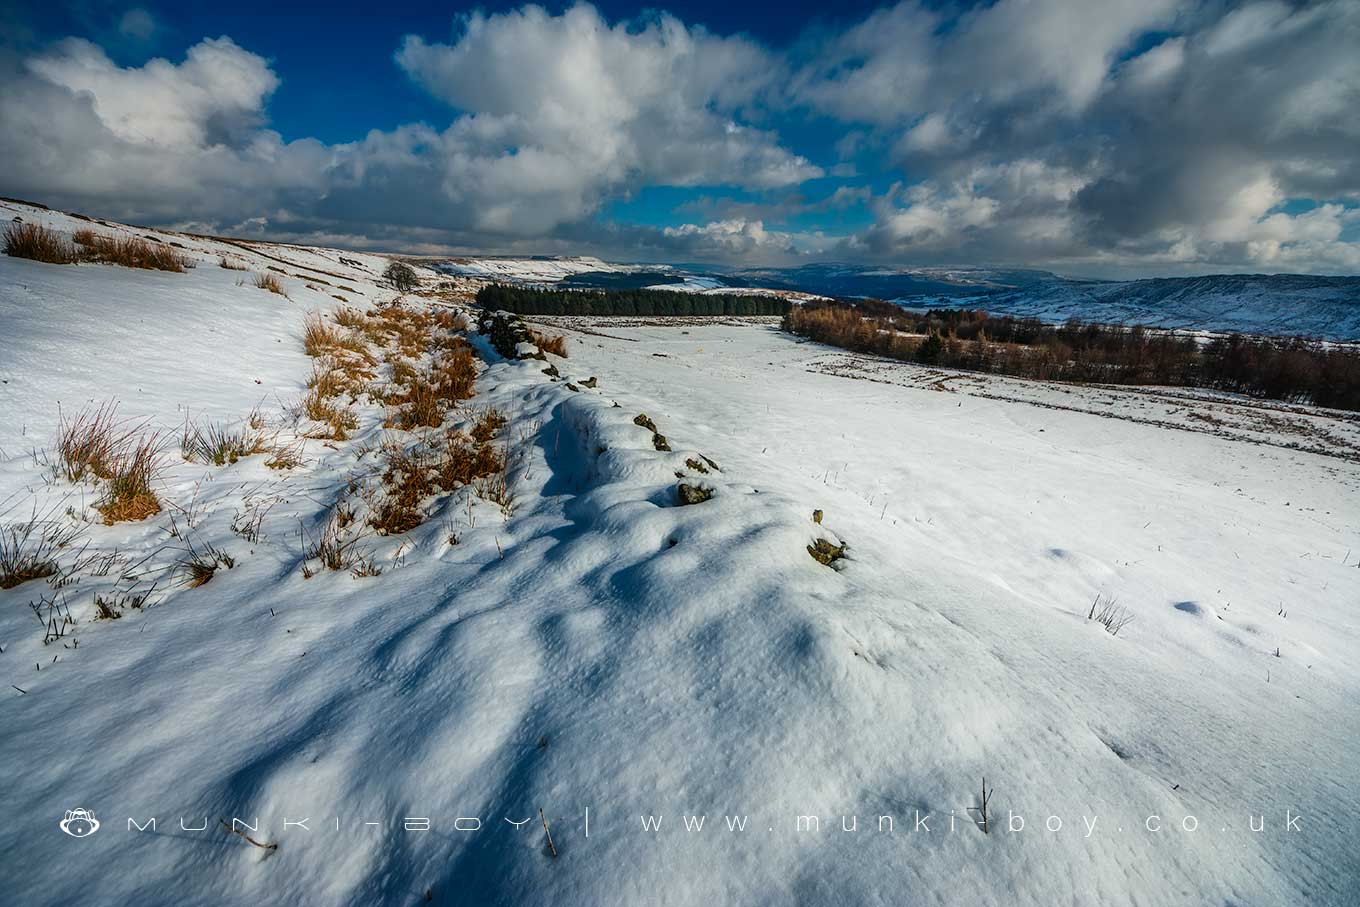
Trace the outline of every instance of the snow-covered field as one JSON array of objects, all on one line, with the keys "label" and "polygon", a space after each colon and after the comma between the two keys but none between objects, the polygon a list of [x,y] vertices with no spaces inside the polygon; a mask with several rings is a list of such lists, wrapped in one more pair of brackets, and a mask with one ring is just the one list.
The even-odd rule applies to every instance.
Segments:
[{"label": "snow-covered field", "polygon": [[[307,462],[292,471],[267,470],[257,455],[220,468],[173,460],[160,482],[165,511],[143,522],[102,526],[90,506],[96,490],[55,478],[42,459],[64,409],[117,398],[122,412],[174,434],[186,416],[243,421],[254,408],[285,434],[311,366],[300,344],[305,312],[389,301],[380,257],[291,247],[247,247],[169,235],[200,262],[184,275],[0,259],[0,521],[20,521],[37,511],[80,532],[62,566],[118,551],[114,568],[87,567],[59,590],[39,578],[0,592],[0,855],[7,903],[196,904],[1079,904],[1353,904],[1360,874],[1353,815],[1360,809],[1360,470],[1355,419],[1291,407],[1258,414],[1245,402],[1000,380],[983,383],[800,343],[768,324],[558,322],[571,358],[505,361],[474,335],[485,364],[462,419],[489,405],[507,415],[513,501],[505,507],[466,487],[429,503],[431,519],[403,536],[355,535],[378,576],[304,570],[303,541],[375,474],[376,441],[394,436],[377,404],[356,402],[359,424],[348,441],[298,439]],[[192,589],[173,572],[187,545],[225,549],[235,565]],[[217,264],[223,254],[282,269],[289,300],[253,287]],[[47,645],[28,602],[62,594],[75,623]],[[93,598],[154,581],[155,592],[117,620],[95,620]],[[77,807],[93,811],[102,827],[82,840],[61,833],[57,821]],[[1115,636],[1087,616],[1098,595],[1133,617]],[[818,537],[849,546],[833,570],[808,555]],[[712,497],[679,507],[678,475]],[[24,208],[20,215],[69,230],[81,223]],[[221,827],[241,819],[266,850]],[[645,413],[674,450],[657,450]],[[984,776],[988,832],[978,822]]]}]

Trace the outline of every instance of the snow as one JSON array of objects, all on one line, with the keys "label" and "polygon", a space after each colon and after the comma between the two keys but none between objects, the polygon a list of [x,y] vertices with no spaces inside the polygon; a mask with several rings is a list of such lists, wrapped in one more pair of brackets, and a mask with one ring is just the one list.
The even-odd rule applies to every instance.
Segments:
[{"label": "snow", "polygon": [[500,258],[462,258],[432,263],[440,270],[453,275],[499,281],[534,283],[555,283],[574,275],[597,272],[608,273],[630,273],[654,268],[608,263],[592,256],[570,256],[572,257]]},{"label": "snow", "polygon": [[[372,481],[383,411],[365,404],[350,442],[305,441],[306,466],[278,474],[253,457],[223,468],[177,463],[164,476],[165,513],[138,524],[81,524],[86,553],[117,550],[144,575],[173,564],[188,543],[225,548],[236,562],[199,589],[164,581],[143,609],[95,622],[91,596],[121,583],[87,570],[66,592],[77,624],[65,640],[45,645],[27,602],[52,590],[40,579],[0,592],[1,849],[12,903],[205,904],[466,902],[483,904],[920,903],[1352,903],[1359,866],[1354,849],[1360,689],[1360,469],[1354,420],[1302,407],[1255,412],[1246,401],[966,379],[800,343],[767,323],[561,321],[571,358],[508,363],[491,353],[467,415],[490,404],[510,417],[513,505],[504,509],[465,488],[438,501],[432,519],[406,535],[361,540],[381,576],[301,572],[301,533],[315,533],[353,483]],[[228,246],[176,235],[201,262],[185,275],[0,259],[0,449],[0,519],[87,513],[91,489],[56,480],[28,450],[48,444],[61,406],[106,399],[170,432],[190,413],[240,421],[256,406],[278,420],[304,387],[301,318],[349,285],[361,306],[385,299],[380,257],[292,247],[236,248],[243,258],[346,274],[315,291],[287,276],[288,301],[247,285],[215,263]],[[1096,594],[1115,597],[1135,618],[1115,637],[1085,617]],[[104,826],[87,840],[62,835],[57,820],[74,808],[91,809]],[[834,570],[805,550],[819,536],[850,547]],[[259,540],[232,532],[233,520],[269,500]],[[236,816],[257,826],[267,852],[218,827]],[[993,791],[988,835],[972,822],[983,776]],[[677,507],[677,471],[713,497]],[[66,216],[15,208],[25,218],[78,227]],[[674,450],[655,450],[644,412]],[[797,816],[818,815],[821,831],[797,830]],[[548,854],[540,807],[559,855]],[[127,829],[155,816],[156,833]]]}]

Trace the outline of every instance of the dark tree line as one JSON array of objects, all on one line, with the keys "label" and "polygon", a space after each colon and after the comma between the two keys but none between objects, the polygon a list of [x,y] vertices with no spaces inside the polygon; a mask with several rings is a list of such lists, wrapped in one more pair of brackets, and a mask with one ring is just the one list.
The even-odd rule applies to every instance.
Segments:
[{"label": "dark tree line", "polygon": [[876,300],[851,303],[812,303],[792,308],[783,321],[784,330],[835,346],[918,363],[1050,380],[1199,387],[1237,392],[1258,397],[1360,411],[1360,351],[1354,347],[1321,343],[1301,338],[1267,338],[1234,334],[1207,341],[1163,331],[1071,321],[1057,325],[969,310],[935,310],[916,314]]},{"label": "dark tree line", "polygon": [[482,287],[477,294],[477,304],[488,310],[503,310],[528,315],[684,316],[733,316],[784,315],[790,311],[789,301],[777,297],[739,294],[700,294],[676,291],[641,289],[613,290],[553,290],[492,284]]}]

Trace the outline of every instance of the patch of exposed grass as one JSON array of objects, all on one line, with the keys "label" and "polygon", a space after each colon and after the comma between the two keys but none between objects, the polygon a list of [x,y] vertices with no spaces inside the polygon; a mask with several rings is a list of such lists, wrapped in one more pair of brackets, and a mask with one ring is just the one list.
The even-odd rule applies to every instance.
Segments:
[{"label": "patch of exposed grass", "polygon": [[327,426],[329,431],[321,433],[313,433],[308,437],[327,438],[333,440],[346,440],[349,432],[358,426],[357,417],[348,408],[333,402],[321,396],[314,387],[302,400],[301,409],[307,418]]},{"label": "patch of exposed grass", "polygon": [[261,273],[255,275],[252,282],[255,287],[266,290],[272,293],[283,296],[287,299],[287,294],[281,281],[273,274]]},{"label": "patch of exposed grass", "polygon": [[248,456],[267,452],[270,448],[271,438],[262,430],[247,426],[239,430],[233,430],[222,424],[211,423],[197,424],[186,421],[181,438],[181,452],[185,459],[209,465],[222,466],[233,464]]},{"label": "patch of exposed grass", "polygon": [[139,429],[117,418],[117,402],[107,402],[96,406],[89,406],[68,417],[66,413],[59,411],[58,428],[53,450],[56,457],[56,469],[70,481],[76,482],[88,477],[108,478],[113,472],[115,461]]},{"label": "patch of exposed grass", "polygon": [[12,224],[6,229],[3,241],[5,253],[9,256],[56,264],[71,264],[77,262],[79,257],[76,247],[59,233],[36,224]]},{"label": "patch of exposed grass", "polygon": [[35,510],[27,520],[10,524],[0,528],[0,589],[10,589],[30,580],[49,577],[58,573],[57,552],[68,545],[79,533],[79,528],[56,523],[40,517]]},{"label": "patch of exposed grass", "polygon": [[314,357],[325,355],[336,347],[340,332],[317,312],[310,312],[304,317],[303,330],[303,346],[307,355]]},{"label": "patch of exposed grass", "polygon": [[566,338],[560,335],[549,335],[533,330],[529,330],[534,341],[541,351],[565,358],[568,356]]},{"label": "patch of exposed grass", "polygon": [[73,239],[81,247],[80,260],[111,264],[134,268],[182,272],[192,267],[192,262],[184,255],[165,244],[136,237],[116,236],[98,233],[89,229],[83,229],[75,232]]},{"label": "patch of exposed grass", "polygon": [[159,473],[162,443],[158,435],[152,433],[139,437],[114,463],[103,498],[95,506],[107,524],[141,520],[161,512],[161,504],[152,487],[152,483]]},{"label": "patch of exposed grass", "polygon": [[470,433],[473,440],[480,444],[485,444],[507,423],[507,419],[497,410],[493,407],[489,407],[479,416]]}]

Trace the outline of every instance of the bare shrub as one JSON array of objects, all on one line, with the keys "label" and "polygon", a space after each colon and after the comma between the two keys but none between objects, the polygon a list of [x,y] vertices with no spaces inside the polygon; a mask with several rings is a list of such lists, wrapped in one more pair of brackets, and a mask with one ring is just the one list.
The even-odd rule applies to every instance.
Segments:
[{"label": "bare shrub", "polygon": [[46,263],[65,264],[75,263],[78,259],[77,249],[59,233],[36,224],[10,224],[4,235],[4,251],[9,256],[29,259]]},{"label": "bare shrub", "polygon": [[395,289],[402,293],[411,292],[419,287],[419,279],[415,270],[404,262],[392,261],[383,272],[383,278]]}]

